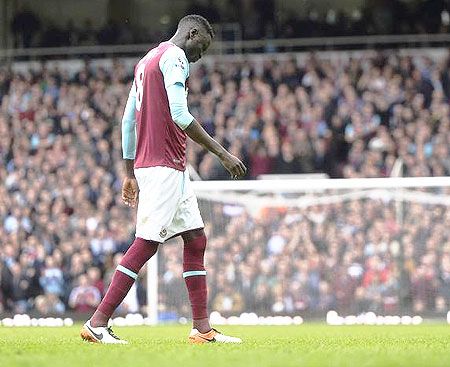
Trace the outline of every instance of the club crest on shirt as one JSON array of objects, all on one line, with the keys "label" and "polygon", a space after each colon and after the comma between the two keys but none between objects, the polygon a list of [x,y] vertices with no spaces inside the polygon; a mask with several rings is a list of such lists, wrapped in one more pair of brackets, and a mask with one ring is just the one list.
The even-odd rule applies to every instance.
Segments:
[{"label": "club crest on shirt", "polygon": [[162,228],[159,234],[161,238],[162,238],[166,237],[167,233],[167,229],[166,228]]}]

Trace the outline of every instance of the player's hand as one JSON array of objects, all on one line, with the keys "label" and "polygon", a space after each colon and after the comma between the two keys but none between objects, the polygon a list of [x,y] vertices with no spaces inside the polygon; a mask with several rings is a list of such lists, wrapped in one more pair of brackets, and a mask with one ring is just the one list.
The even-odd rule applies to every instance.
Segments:
[{"label": "player's hand", "polygon": [[230,174],[233,179],[237,179],[243,177],[247,171],[247,169],[243,163],[236,157],[233,155],[229,153],[228,153],[223,157],[221,158],[221,162],[222,164],[227,170]]},{"label": "player's hand", "polygon": [[137,203],[138,199],[138,195],[139,191],[137,181],[135,178],[126,177],[123,182],[122,189],[122,199],[127,206],[131,207],[135,207]]}]

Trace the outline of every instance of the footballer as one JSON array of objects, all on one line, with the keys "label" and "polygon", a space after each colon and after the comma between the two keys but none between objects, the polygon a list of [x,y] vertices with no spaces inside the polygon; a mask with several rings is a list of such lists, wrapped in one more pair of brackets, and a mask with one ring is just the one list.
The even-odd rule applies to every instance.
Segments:
[{"label": "footballer", "polygon": [[183,276],[187,288],[192,311],[193,327],[188,338],[190,343],[240,343],[242,339],[224,335],[211,327],[208,316],[206,271],[204,265],[204,254],[207,242],[202,219],[186,166],[186,142],[187,136],[217,156],[233,178],[239,178],[246,174],[246,168],[240,160],[231,154],[209,135],[189,112],[187,104],[186,82],[189,76],[189,64],[198,61],[210,46],[214,33],[209,21],[198,15],[188,15],[180,20],[175,35],[169,40],[150,50],[136,65],[133,82],[122,119],[122,144],[126,173],[122,188],[122,198],[126,205],[137,208],[137,218],[135,239],[114,272],[111,283],[106,294],[93,315],[82,327],[81,338],[91,342],[110,344],[124,344],[128,342],[116,336],[108,325],[108,321],[129,291],[144,264],[157,252],[158,246],[170,238],[180,235],[184,241],[183,256]]}]

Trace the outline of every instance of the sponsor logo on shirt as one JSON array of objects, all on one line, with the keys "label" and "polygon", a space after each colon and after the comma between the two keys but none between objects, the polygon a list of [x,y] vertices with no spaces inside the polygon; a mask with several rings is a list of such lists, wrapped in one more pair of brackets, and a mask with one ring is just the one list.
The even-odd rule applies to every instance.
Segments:
[{"label": "sponsor logo on shirt", "polygon": [[182,61],[181,57],[178,57],[177,61],[179,61],[174,65],[179,67],[183,70],[185,70],[185,68],[183,60]]}]

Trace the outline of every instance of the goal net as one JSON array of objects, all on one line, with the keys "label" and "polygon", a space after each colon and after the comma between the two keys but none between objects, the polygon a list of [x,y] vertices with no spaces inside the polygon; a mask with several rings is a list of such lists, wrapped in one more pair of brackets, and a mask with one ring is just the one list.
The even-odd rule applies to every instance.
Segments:
[{"label": "goal net", "polygon": [[[243,313],[254,313],[259,316],[294,315],[322,319],[330,309],[344,315],[358,315],[369,312],[379,315],[444,315],[450,307],[450,177],[430,178],[395,178],[334,180],[328,179],[213,182],[194,182],[208,238],[206,261],[210,311],[218,311],[223,317],[238,316]],[[182,251],[181,240],[175,240],[162,246],[153,275],[149,276],[149,309],[155,321],[177,321],[190,318],[190,307],[182,275]]]}]

